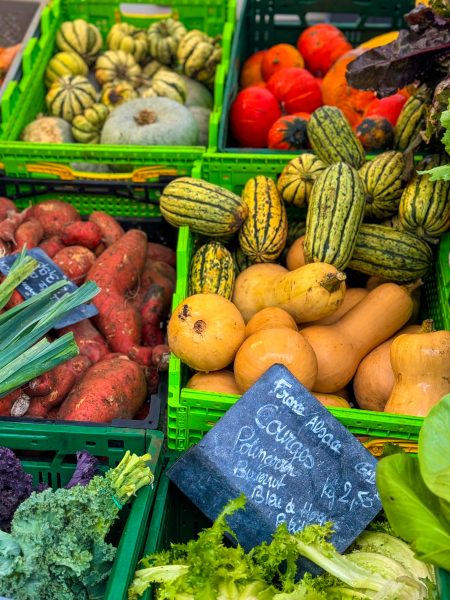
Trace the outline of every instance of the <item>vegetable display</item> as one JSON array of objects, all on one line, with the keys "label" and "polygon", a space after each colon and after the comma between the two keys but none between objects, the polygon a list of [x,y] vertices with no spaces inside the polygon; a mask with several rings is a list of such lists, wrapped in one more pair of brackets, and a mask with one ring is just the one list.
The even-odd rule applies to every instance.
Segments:
[{"label": "vegetable display", "polygon": [[[204,598],[272,600],[323,600],[331,598],[348,598],[396,600],[414,600],[432,598],[433,576],[428,566],[414,558],[408,544],[384,532],[373,531],[363,532],[351,551],[343,555],[339,554],[328,540],[332,532],[332,524],[307,526],[300,532],[290,534],[285,525],[280,525],[269,543],[263,543],[246,554],[240,545],[229,547],[224,542],[224,535],[234,536],[226,518],[245,506],[245,498],[241,496],[229,502],[211,527],[200,532],[197,538],[182,544],[173,544],[169,550],[143,558],[129,589],[128,598],[132,600],[138,599],[153,582],[157,585],[156,598],[182,598],[189,600]],[[297,560],[306,557],[324,570],[326,573],[315,578],[307,574],[297,579]]]},{"label": "vegetable display", "polygon": [[[93,212],[85,221],[69,203],[58,200],[45,200],[19,213],[13,203],[4,199],[4,214],[0,214],[0,235],[3,239],[5,255],[15,254],[24,246],[43,250],[68,279],[81,287],[74,293],[64,296],[56,304],[52,296],[67,280],[58,282],[27,301],[16,288],[39,263],[22,252],[8,276],[0,285],[5,310],[0,316],[0,332],[5,343],[0,366],[0,415],[40,419],[45,418],[93,422],[110,422],[116,419],[132,419],[144,409],[150,395],[157,391],[160,372],[168,369],[168,351],[163,326],[167,318],[176,282],[174,250],[148,240],[146,233],[137,229],[124,230],[114,217],[101,211]],[[54,325],[74,308],[94,297],[98,315],[54,330]]]},{"label": "vegetable display", "polygon": [[75,600],[102,596],[117,549],[105,540],[122,507],[143,487],[153,483],[153,475],[146,463],[150,459],[150,455],[137,456],[127,451],[118,466],[110,470],[103,476],[94,476],[87,485],[76,485],[70,488],[48,489],[31,495],[19,505],[12,520],[11,533],[0,532],[0,595],[18,600],[33,600],[38,594],[40,598]]},{"label": "vegetable display", "polygon": [[217,67],[222,60],[221,37],[212,38],[198,30],[188,31],[178,19],[169,18],[156,21],[145,30],[126,23],[114,23],[104,40],[96,26],[80,18],[62,23],[57,33],[55,53],[48,63],[45,73],[47,115],[39,115],[25,127],[21,135],[22,141],[51,143],[118,144],[155,146],[165,145],[188,146],[207,145],[209,125],[209,112],[204,115],[199,125],[187,108],[213,108],[212,90]]}]

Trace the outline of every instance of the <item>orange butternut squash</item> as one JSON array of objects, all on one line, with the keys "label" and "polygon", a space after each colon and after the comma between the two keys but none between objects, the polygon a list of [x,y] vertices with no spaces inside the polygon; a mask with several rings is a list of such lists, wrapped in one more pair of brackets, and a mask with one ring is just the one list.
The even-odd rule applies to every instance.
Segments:
[{"label": "orange butternut squash", "polygon": [[215,371],[207,373],[199,372],[195,373],[189,380],[186,385],[186,388],[190,389],[227,394],[231,394],[240,395],[240,391],[237,385],[232,371],[224,370]]},{"label": "orange butternut squash", "polygon": [[347,408],[351,408],[351,407],[347,400],[343,398],[338,395],[318,393],[316,392],[312,394],[326,407]]},{"label": "orange butternut squash", "polygon": [[275,307],[268,307],[256,313],[249,321],[246,326],[245,335],[247,337],[258,331],[265,329],[270,329],[284,327],[297,331],[298,330],[296,322],[291,315],[281,308]]},{"label": "orange butternut squash", "polygon": [[305,236],[303,235],[296,240],[290,247],[286,257],[286,264],[289,271],[294,270],[305,265],[306,261],[304,253],[304,240]]},{"label": "orange butternut squash", "polygon": [[214,371],[223,369],[231,363],[245,336],[245,325],[241,315],[235,305],[224,297],[216,294],[206,294],[200,293],[189,297],[180,304],[173,312],[168,324],[168,344],[171,351],[186,364],[193,369],[199,371]]},{"label": "orange butternut squash", "polygon": [[407,289],[396,284],[388,283],[377,287],[333,325],[313,325],[302,330],[302,334],[311,345],[316,355],[318,363],[318,374],[313,391],[327,393],[334,393],[349,383],[355,373],[360,362],[371,350],[390,337],[408,321],[412,312],[413,304]]},{"label": "orange butternut squash", "polygon": [[397,334],[378,346],[365,356],[359,365],[353,381],[353,387],[355,398],[360,408],[366,410],[379,411],[383,411],[391,393],[394,385],[394,375],[390,358],[390,350],[393,340],[404,333],[413,333],[421,330],[421,325],[409,325],[400,330]]},{"label": "orange butternut squash", "polygon": [[296,378],[309,390],[313,387],[317,373],[317,361],[313,349],[300,333],[284,327],[260,330],[248,337],[243,343],[237,352],[234,364],[234,373],[237,384],[242,393],[248,390],[272,365],[281,364],[287,367]]},{"label": "orange butternut squash", "polygon": [[342,302],[345,294],[345,275],[332,266],[324,263],[316,262],[304,266],[293,271],[288,271],[280,265],[270,264],[254,264],[240,273],[235,282],[233,300],[247,323],[253,315],[264,308],[276,306],[285,310],[294,318],[297,323],[317,320],[335,312]]},{"label": "orange butternut squash", "polygon": [[[314,325],[330,325],[336,322],[346,314],[351,309],[368,295],[369,291],[364,288],[348,288],[343,301],[339,308],[329,316],[312,323]],[[307,323],[302,326],[302,329],[312,324]]]},{"label": "orange butternut squash", "polygon": [[450,331],[433,331],[433,321],[425,321],[421,332],[415,333],[407,333],[396,338],[392,343],[390,351],[391,362],[394,374],[395,382],[384,412],[425,417],[434,405],[438,403],[442,397],[450,392]]}]

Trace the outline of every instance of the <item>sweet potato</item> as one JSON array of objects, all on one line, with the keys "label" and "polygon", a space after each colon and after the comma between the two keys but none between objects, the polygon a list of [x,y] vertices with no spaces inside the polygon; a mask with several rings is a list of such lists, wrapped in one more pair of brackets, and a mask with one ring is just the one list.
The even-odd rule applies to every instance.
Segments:
[{"label": "sweet potato", "polygon": [[98,257],[105,251],[106,247],[106,246],[102,241],[93,251],[94,255],[97,257]]},{"label": "sweet potato", "polygon": [[36,247],[44,236],[43,228],[40,222],[37,219],[31,218],[19,226],[15,232],[16,251],[21,251],[25,245],[29,249]]},{"label": "sweet potato", "polygon": [[157,367],[153,366],[149,367],[144,367],[144,371],[146,379],[147,385],[147,391],[148,395],[154,394],[158,391],[159,379],[159,373]]},{"label": "sweet potato", "polygon": [[10,247],[8,243],[2,240],[0,240],[0,258],[8,255],[9,253],[10,255]]},{"label": "sweet potato", "polygon": [[139,365],[121,353],[96,363],[89,369],[82,380],[77,384],[58,410],[57,419],[97,422],[108,422],[120,418],[132,418],[140,408],[147,396],[147,386],[143,370]]},{"label": "sweet potato", "polygon": [[80,284],[83,282],[88,272],[95,262],[96,258],[93,252],[85,247],[77,245],[73,246],[65,247],[61,250],[53,257],[53,261],[59,266],[65,275],[75,283]]},{"label": "sweet potato", "polygon": [[6,219],[0,221],[0,240],[7,242],[13,242],[15,245],[15,233],[17,229],[23,222],[27,216],[25,210],[20,213],[9,213]]},{"label": "sweet potato", "polygon": [[51,383],[51,391],[45,396],[34,396],[28,410],[26,416],[40,416],[44,417],[50,409],[59,406],[69,393],[77,382],[81,380],[92,364],[86,356],[78,355],[48,372]]},{"label": "sweet potato", "polygon": [[8,213],[13,213],[18,212],[15,203],[7,198],[3,197],[0,197],[0,221],[4,220],[8,215]]},{"label": "sweet potato", "polygon": [[44,396],[50,393],[52,389],[53,381],[49,371],[31,380],[27,385],[25,389],[28,395],[32,397],[39,396]]},{"label": "sweet potato", "polygon": [[58,236],[52,236],[45,239],[40,243],[38,247],[46,253],[48,257],[52,258],[61,250],[66,247]]},{"label": "sweet potato", "polygon": [[147,258],[149,258],[156,261],[160,261],[168,264],[173,267],[177,266],[176,265],[176,254],[174,250],[163,245],[158,243],[149,242],[147,246]]},{"label": "sweet potato", "polygon": [[81,355],[85,356],[94,364],[105,358],[109,351],[106,341],[99,331],[98,331],[88,318],[66,327],[62,328],[59,332],[61,336],[69,332],[73,333],[75,341],[79,349]]},{"label": "sweet potato", "polygon": [[135,287],[143,269],[145,259],[147,239],[145,234],[138,230],[130,230],[111,246],[97,259],[86,278],[96,282],[101,291],[93,300],[93,304],[98,308],[99,314],[94,321],[113,351],[129,355],[143,365],[151,364],[151,349],[140,346],[142,324],[139,312],[130,304],[125,299],[127,291]]},{"label": "sweet potato", "polygon": [[117,241],[124,235],[124,231],[115,218],[102,211],[94,211],[89,217],[89,221],[98,226],[101,231],[102,236],[102,240],[108,248]]},{"label": "sweet potato", "polygon": [[69,204],[65,202],[57,200],[46,200],[31,207],[29,217],[35,218],[41,222],[46,237],[55,236],[60,236],[65,226],[72,222],[81,221],[81,217],[75,208]]},{"label": "sweet potato", "polygon": [[141,312],[142,324],[142,342],[147,346],[152,348],[163,343],[164,339],[164,335],[161,326],[163,312],[164,292],[163,288],[157,284],[152,284],[147,292],[145,304]]},{"label": "sweet potato", "polygon": [[151,273],[152,281],[162,287],[163,291],[163,312],[165,316],[171,305],[172,298],[176,285],[176,273],[175,269],[165,262],[159,261],[153,261]]},{"label": "sweet potato", "polygon": [[82,222],[76,222],[65,225],[60,235],[62,240],[65,245],[69,246],[73,245],[82,246],[89,249],[94,249],[102,242],[102,235],[101,231],[97,225],[91,222]]},{"label": "sweet potato", "polygon": [[25,301],[22,295],[17,290],[14,290],[8,302],[5,307],[7,309],[13,308],[18,305]]},{"label": "sweet potato", "polygon": [[152,348],[152,359],[153,365],[157,368],[159,372],[166,371],[168,370],[170,352],[169,348],[167,344],[160,344]]},{"label": "sweet potato", "polygon": [[145,296],[153,281],[153,260],[146,257],[144,267],[141,273],[137,284],[136,289],[130,291],[127,295],[127,299],[134,308],[139,311],[143,308],[145,300]]},{"label": "sweet potato", "polygon": [[16,399],[20,396],[22,391],[19,387],[19,389],[13,391],[8,394],[0,399],[0,417],[7,416],[11,416],[11,409],[12,405]]}]

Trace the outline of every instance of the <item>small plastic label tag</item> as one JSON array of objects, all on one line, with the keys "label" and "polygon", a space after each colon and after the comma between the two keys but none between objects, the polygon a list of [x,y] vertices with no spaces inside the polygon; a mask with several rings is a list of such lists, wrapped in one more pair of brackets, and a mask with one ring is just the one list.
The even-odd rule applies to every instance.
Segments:
[{"label": "small plastic label tag", "polygon": [[[26,252],[28,255],[36,259],[39,263],[39,265],[32,274],[19,285],[17,289],[22,296],[27,299],[46,289],[51,285],[61,280],[66,280],[67,284],[55,292],[52,297],[55,301],[68,292],[72,292],[76,290],[77,286],[65,276],[61,269],[50,259],[44,251],[39,248],[34,248]],[[54,328],[59,329],[73,324],[90,317],[97,315],[98,311],[93,304],[82,304],[56,323]],[[8,255],[0,259],[0,272],[4,275],[8,274],[18,255]]]}]

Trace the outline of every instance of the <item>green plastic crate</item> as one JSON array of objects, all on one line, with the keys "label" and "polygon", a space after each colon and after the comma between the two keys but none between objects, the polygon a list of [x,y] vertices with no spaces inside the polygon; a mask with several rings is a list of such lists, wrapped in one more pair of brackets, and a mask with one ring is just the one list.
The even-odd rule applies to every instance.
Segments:
[{"label": "green plastic crate", "polygon": [[[172,355],[169,364],[168,417],[167,430],[168,448],[172,450],[183,450],[198,442],[203,436],[237,400],[238,396],[206,392],[188,389],[183,387],[190,376],[188,368]],[[236,193],[240,193],[247,180],[259,174],[264,174],[276,179],[282,171],[288,159],[268,157],[245,160],[241,157],[223,154],[214,155],[208,152],[202,163],[202,178],[213,183],[219,184]],[[370,411],[334,408],[330,411],[356,435],[384,438],[394,438],[416,441],[423,420],[417,417],[392,415]],[[435,273],[427,278],[424,288],[422,318],[433,318],[437,329],[450,329],[450,265],[449,261],[450,243],[450,232],[444,235],[436,252]],[[173,301],[174,308],[188,296],[188,281],[189,267],[195,240],[188,227],[180,228],[177,249],[177,286]],[[195,175],[200,176],[197,168]]]},{"label": "green plastic crate", "polygon": [[[326,14],[329,22],[339,27],[346,35],[350,43],[355,46],[377,35],[406,27],[402,16],[414,7],[414,0],[400,0],[396,3],[385,0],[342,0],[338,2],[331,0],[286,0],[280,3],[269,0],[246,0],[243,5],[241,15],[236,30],[231,52],[231,66],[226,84],[224,101],[222,110],[216,108],[211,123],[211,128],[209,150],[217,149],[221,152],[229,152],[262,155],[279,156],[288,155],[295,156],[295,153],[263,149],[235,148],[229,136],[229,110],[239,90],[239,75],[242,63],[254,52],[264,50],[277,43],[289,43],[296,45],[300,32],[310,25],[324,21]],[[218,146],[213,145],[217,138]]]},{"label": "green plastic crate", "polygon": [[437,575],[437,580],[439,596],[440,600],[450,600],[450,572],[442,570],[438,570]]},{"label": "green plastic crate", "polygon": [[120,461],[126,450],[139,454],[150,453],[152,457],[149,466],[155,476],[155,484],[139,491],[132,503],[121,511],[119,519],[113,529],[113,542],[118,548],[117,554],[109,580],[104,600],[126,600],[128,586],[131,580],[138,560],[142,555],[148,518],[155,499],[157,486],[163,463],[162,449],[163,434],[155,431],[149,432],[134,430],[119,430],[106,427],[101,429],[87,426],[62,426],[22,423],[19,430],[16,423],[0,423],[0,446],[6,446],[17,453],[26,471],[32,475],[34,484],[45,483],[54,488],[62,487],[69,481],[76,465],[75,452],[84,449],[102,460],[102,464],[106,467],[115,467]]},{"label": "green plastic crate", "polygon": [[[185,147],[155,146],[122,146],[91,144],[33,144],[18,141],[23,128],[45,109],[45,95],[44,74],[47,64],[54,52],[56,32],[63,21],[83,18],[97,25],[104,35],[113,24],[119,20],[147,27],[155,19],[155,15],[122,14],[119,9],[125,5],[119,0],[53,0],[42,16],[41,35],[40,40],[32,40],[24,55],[22,82],[11,82],[4,94],[1,107],[3,123],[0,130],[0,160],[7,175],[38,178],[44,175],[35,172],[35,166],[47,163],[68,166],[73,163],[85,162],[111,165],[117,170],[128,172],[138,168],[153,166],[171,170],[172,175],[189,175],[195,160],[201,159],[206,148],[199,146]],[[216,75],[214,91],[214,108],[219,111],[223,101],[225,76],[229,67],[231,44],[235,24],[236,0],[207,0],[157,0],[149,1],[139,0],[134,4],[166,6],[190,28],[199,28],[211,35],[222,35],[223,58]],[[167,11],[162,12],[157,17],[168,16]],[[47,173],[53,172],[47,168]]]}]

